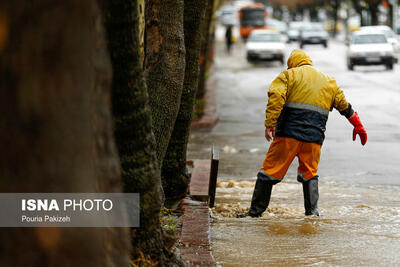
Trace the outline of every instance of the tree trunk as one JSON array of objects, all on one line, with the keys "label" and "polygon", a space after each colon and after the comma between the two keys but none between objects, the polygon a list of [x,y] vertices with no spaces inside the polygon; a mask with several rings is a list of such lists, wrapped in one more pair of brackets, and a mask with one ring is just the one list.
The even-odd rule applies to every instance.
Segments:
[{"label": "tree trunk", "polygon": [[317,4],[313,3],[315,4],[310,5],[309,8],[310,20],[313,22],[317,22],[319,21],[318,16]]},{"label": "tree trunk", "polygon": [[363,8],[360,4],[360,1],[358,0],[351,0],[354,8],[359,15],[360,17],[360,24],[361,26],[365,26],[365,22],[363,18]]},{"label": "tree trunk", "polygon": [[296,17],[298,14],[301,18],[302,21],[304,18],[304,11],[303,7],[299,4],[297,4],[296,7]]},{"label": "tree trunk", "polygon": [[379,11],[378,7],[380,3],[380,1],[377,1],[375,0],[369,3],[369,8],[371,16],[371,25],[378,25],[379,21],[378,20]]},{"label": "tree trunk", "polygon": [[333,17],[334,21],[333,26],[333,37],[335,38],[337,34],[337,30],[338,16],[338,12],[340,5],[339,0],[334,0],[333,3]]},{"label": "tree trunk", "polygon": [[[273,12],[272,17],[279,20],[282,20],[282,16],[283,12],[282,9],[282,5],[278,4],[274,4],[273,7]],[[292,17],[293,19],[293,16]]]},{"label": "tree trunk", "polygon": [[396,32],[397,29],[394,29],[393,21],[393,5],[389,3],[388,5],[388,9],[387,24],[389,27],[393,28],[394,31]]},{"label": "tree trunk", "polygon": [[199,77],[198,88],[196,96],[197,99],[202,99],[204,96],[206,90],[205,86],[206,82],[206,74],[207,68],[209,61],[209,49],[213,44],[211,43],[212,33],[213,29],[211,29],[211,23],[213,18],[214,10],[214,0],[208,0],[207,8],[205,17],[205,21],[204,25],[203,30],[200,59],[200,72]]},{"label": "tree trunk", "polygon": [[162,232],[160,222],[160,209],[162,204],[160,170],[157,158],[155,138],[152,132],[151,114],[145,80],[143,74],[140,52],[139,29],[139,19],[137,9],[137,0],[130,1],[118,0],[102,0],[103,13],[105,14],[105,23],[107,31],[108,46],[114,73],[112,84],[112,111],[114,118],[115,136],[121,162],[121,168],[125,192],[140,192],[141,208],[140,228],[132,229],[131,231],[133,250],[133,258],[139,257],[142,251],[146,257],[150,256],[153,262],[157,262],[161,266],[165,264],[165,256],[163,250]]},{"label": "tree trunk", "polygon": [[[3,150],[0,154],[0,187],[2,192],[102,192],[120,192],[122,188],[117,156],[111,129],[109,93],[109,86],[111,79],[111,71],[104,45],[100,14],[94,1],[65,0],[61,1],[43,0],[31,1],[15,0],[0,4],[0,8],[7,34],[2,36],[0,48],[0,146]],[[129,246],[127,229],[120,228],[2,228],[0,232],[0,266],[129,266]]]},{"label": "tree trunk", "polygon": [[155,135],[157,147],[157,156],[161,165],[165,154],[179,109],[183,86],[185,66],[185,49],[183,25],[183,0],[147,0],[145,8],[146,25],[145,56],[145,68],[147,84],[153,121],[153,130]]},{"label": "tree trunk", "polygon": [[180,197],[186,192],[189,181],[186,166],[186,158],[187,146],[194,105],[198,82],[199,68],[199,59],[201,46],[202,32],[204,22],[205,12],[207,5],[207,0],[185,0],[184,26],[185,32],[186,60],[184,87],[178,115],[168,147],[168,149],[162,167],[162,177],[163,187],[166,198],[173,198]]}]

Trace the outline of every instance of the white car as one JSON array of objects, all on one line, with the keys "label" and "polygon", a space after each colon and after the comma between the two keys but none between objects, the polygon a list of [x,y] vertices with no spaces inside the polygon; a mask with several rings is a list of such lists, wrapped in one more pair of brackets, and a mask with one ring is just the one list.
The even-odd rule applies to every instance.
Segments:
[{"label": "white car", "polygon": [[232,8],[226,8],[219,11],[219,19],[222,25],[226,26],[230,25],[234,26],[238,25],[238,11]]},{"label": "white car", "polygon": [[287,33],[288,37],[288,41],[289,43],[292,41],[298,41],[299,39],[300,33],[305,24],[304,22],[299,22],[299,21],[297,22],[291,22],[289,25],[288,31]]},{"label": "white car", "polygon": [[251,63],[258,61],[279,61],[283,64],[285,63],[284,52],[285,48],[285,44],[282,40],[281,33],[268,30],[253,30],[250,35],[247,41],[246,46],[247,60]]},{"label": "white car", "polygon": [[347,65],[349,70],[353,70],[355,65],[385,65],[387,69],[393,69],[393,65],[396,61],[393,47],[388,41],[386,37],[383,33],[379,33],[366,31],[358,31],[353,34],[347,53]]},{"label": "white car", "polygon": [[400,41],[398,37],[395,33],[389,26],[384,25],[380,25],[378,26],[364,26],[360,28],[360,31],[379,32],[383,33],[386,37],[389,43],[392,44],[395,51],[396,52],[400,52]]},{"label": "white car", "polygon": [[300,48],[303,48],[305,44],[322,44],[326,49],[328,45],[328,38],[329,36],[323,25],[319,23],[311,23],[309,24],[305,24],[300,33],[299,41],[300,43]]},{"label": "white car", "polygon": [[271,30],[280,32],[282,34],[286,34],[288,29],[288,27],[286,23],[275,19],[267,18],[266,21],[267,28]]}]

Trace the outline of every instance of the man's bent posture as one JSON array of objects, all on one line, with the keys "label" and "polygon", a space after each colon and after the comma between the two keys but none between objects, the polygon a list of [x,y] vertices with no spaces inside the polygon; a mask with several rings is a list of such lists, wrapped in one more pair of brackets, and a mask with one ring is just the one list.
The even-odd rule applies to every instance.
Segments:
[{"label": "man's bent posture", "polygon": [[273,138],[262,167],[258,174],[250,209],[247,213],[238,215],[238,217],[259,217],[267,209],[270,199],[272,186],[282,180],[293,160],[297,155],[299,163],[297,180],[303,184],[305,215],[319,215],[317,204],[319,196],[318,191],[318,177],[317,172],[321,147],[325,137],[324,133],[329,112],[334,108],[338,110],[341,115],[345,116],[354,127],[353,134],[353,141],[358,133],[364,146],[367,141],[367,134],[358,116],[346,100],[342,90],[338,86],[334,79],[317,70],[312,64],[311,60],[305,52],[300,50],[294,50],[288,60],[288,70],[283,71],[271,84],[268,94],[269,98],[266,112],[265,129],[265,137],[269,141]]}]

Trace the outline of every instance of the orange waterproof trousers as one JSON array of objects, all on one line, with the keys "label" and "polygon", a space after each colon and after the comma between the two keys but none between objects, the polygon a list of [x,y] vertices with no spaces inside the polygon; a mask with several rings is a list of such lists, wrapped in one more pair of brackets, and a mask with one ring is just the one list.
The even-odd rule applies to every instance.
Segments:
[{"label": "orange waterproof trousers", "polygon": [[298,174],[302,174],[305,179],[309,180],[317,175],[318,165],[320,158],[321,145],[315,143],[298,141],[296,139],[284,137],[275,137],[267,153],[261,170],[272,178],[278,179],[282,179],[285,175],[290,165],[297,155],[299,163],[298,170]]}]

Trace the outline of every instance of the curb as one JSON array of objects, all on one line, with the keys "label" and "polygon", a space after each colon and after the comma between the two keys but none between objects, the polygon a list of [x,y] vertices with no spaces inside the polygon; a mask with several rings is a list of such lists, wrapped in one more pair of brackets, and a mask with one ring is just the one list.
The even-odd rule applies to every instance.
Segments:
[{"label": "curb", "polygon": [[191,173],[191,177],[189,187],[189,194],[191,199],[200,201],[207,202],[209,197],[209,186],[210,172],[211,160],[193,160],[193,168]]},{"label": "curb", "polygon": [[214,67],[211,67],[209,72],[213,74],[207,79],[206,84],[206,92],[204,97],[205,101],[204,115],[203,116],[200,120],[192,122],[191,127],[195,129],[209,129],[213,128],[218,121],[219,117],[218,119],[216,104],[216,78],[214,74]]},{"label": "curb", "polygon": [[[216,266],[216,262],[211,253],[210,238],[210,213],[207,202],[193,200],[189,198],[184,198],[181,203],[183,214],[182,230],[180,240],[181,245],[180,252],[182,260],[189,266]],[[190,194],[193,195],[199,192],[201,193],[207,189],[208,194],[208,181],[203,183],[204,177],[209,177],[210,169],[210,165],[205,161],[196,160],[194,161],[190,186]]]}]

